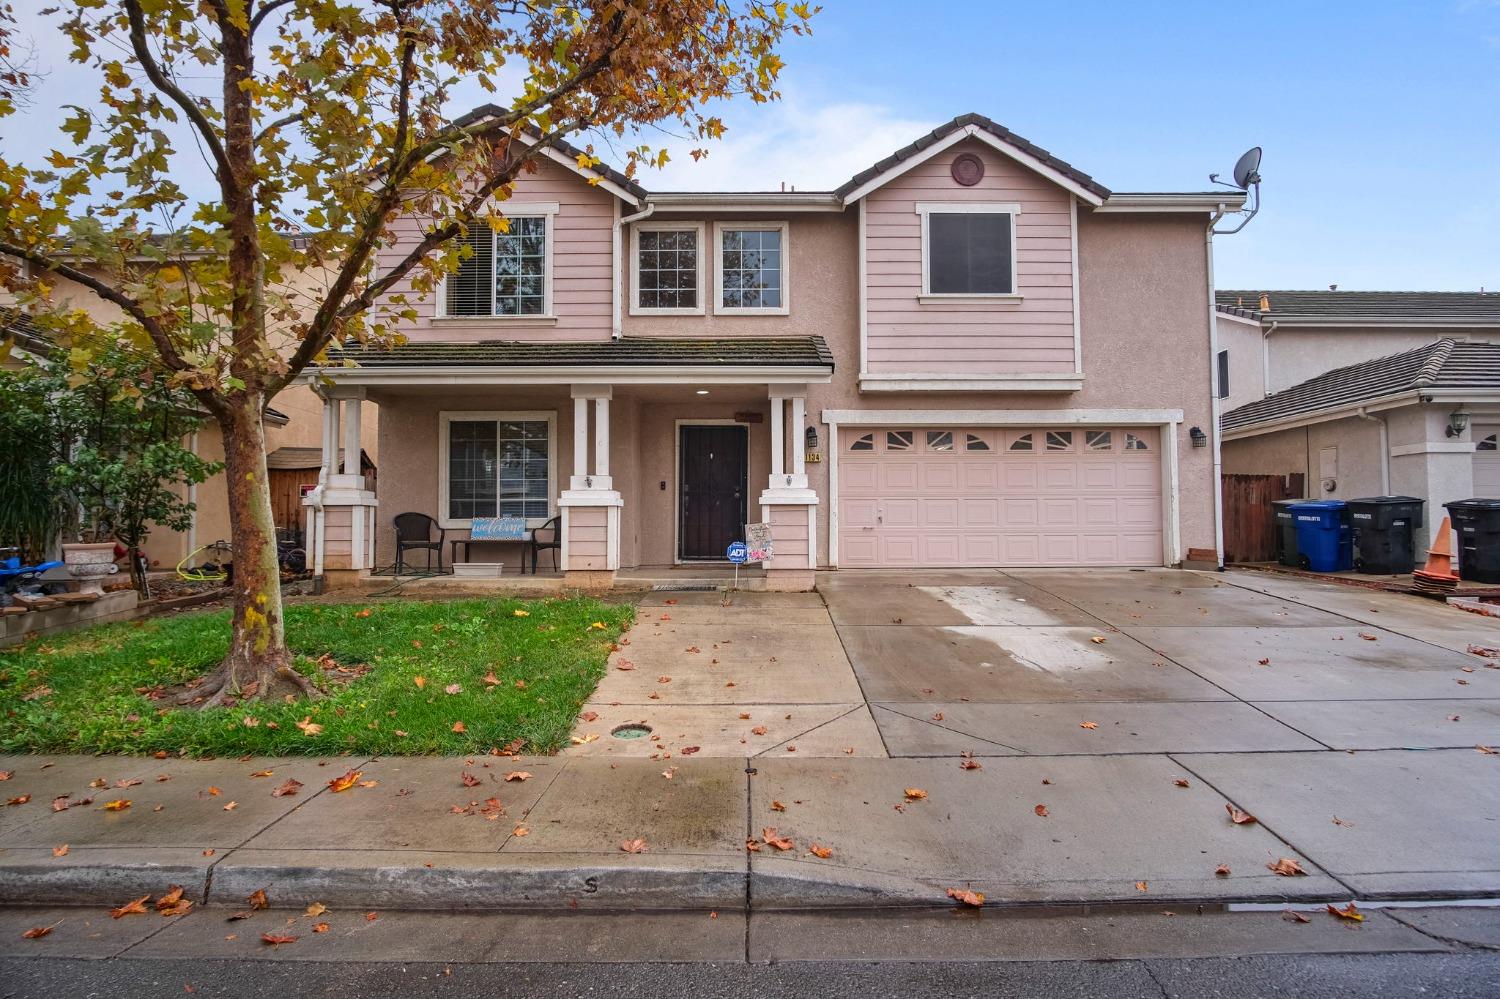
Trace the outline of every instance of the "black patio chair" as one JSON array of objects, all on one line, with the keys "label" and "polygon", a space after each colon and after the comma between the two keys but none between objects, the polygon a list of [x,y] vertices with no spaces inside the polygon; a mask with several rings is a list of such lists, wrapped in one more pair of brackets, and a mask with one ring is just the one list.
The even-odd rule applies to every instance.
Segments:
[{"label": "black patio chair", "polygon": [[[553,571],[558,570],[558,552],[561,547],[561,530],[560,525],[561,515],[553,517],[531,532],[527,547],[530,557],[532,574],[537,575],[539,554],[540,550],[552,550]],[[525,566],[523,553],[523,573]]]},{"label": "black patio chair", "polygon": [[[427,571],[432,572],[432,552],[437,552],[437,573],[443,572],[442,551],[446,529],[439,527],[435,519],[425,514],[414,512],[407,512],[395,516],[394,523],[396,534],[396,559],[395,570],[398,575],[405,564],[404,553],[408,550],[427,550]],[[438,535],[433,538],[434,529]]]}]

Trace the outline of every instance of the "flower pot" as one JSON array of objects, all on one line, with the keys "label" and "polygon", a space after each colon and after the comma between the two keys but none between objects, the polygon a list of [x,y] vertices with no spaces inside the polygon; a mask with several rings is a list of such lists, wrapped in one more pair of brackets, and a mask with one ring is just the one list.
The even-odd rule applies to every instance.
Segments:
[{"label": "flower pot", "polygon": [[115,544],[111,542],[68,544],[63,546],[63,560],[68,573],[80,582],[79,592],[98,595],[103,593],[102,578],[118,571],[118,567],[115,563]]}]

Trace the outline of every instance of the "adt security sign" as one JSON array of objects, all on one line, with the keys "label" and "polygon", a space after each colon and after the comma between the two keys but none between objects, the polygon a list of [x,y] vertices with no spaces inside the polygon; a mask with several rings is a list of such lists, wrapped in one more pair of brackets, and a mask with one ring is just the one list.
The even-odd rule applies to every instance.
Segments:
[{"label": "adt security sign", "polygon": [[735,541],[730,544],[726,551],[726,556],[729,561],[737,565],[742,564],[747,562],[749,558],[749,552],[745,542]]}]

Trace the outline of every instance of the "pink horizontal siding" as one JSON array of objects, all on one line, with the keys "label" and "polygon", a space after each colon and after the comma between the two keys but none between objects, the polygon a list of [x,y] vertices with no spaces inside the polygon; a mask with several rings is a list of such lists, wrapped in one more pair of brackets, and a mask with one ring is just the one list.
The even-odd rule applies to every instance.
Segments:
[{"label": "pink horizontal siding", "polygon": [[[1069,193],[988,146],[970,140],[945,151],[868,195],[865,207],[866,251],[867,365],[870,372],[939,374],[1072,372],[1075,368],[1073,253]],[[1015,228],[1019,302],[924,304],[917,299],[922,290],[921,217],[915,213],[917,202],[1016,202],[1021,213]],[[951,180],[950,169],[953,158],[970,151],[985,162],[985,176],[975,187],[964,187]]]},{"label": "pink horizontal siding", "polygon": [[[469,342],[491,339],[551,342],[608,339],[611,327],[612,231],[615,197],[601,187],[594,187],[559,164],[544,160],[536,173],[523,175],[516,183],[512,203],[557,202],[560,211],[553,219],[553,311],[557,322],[535,323],[514,320],[458,319],[433,319],[437,310],[437,292],[415,301],[416,322],[402,324],[402,331],[412,341]],[[378,251],[378,264],[383,270],[400,260],[422,236],[422,221],[408,215],[396,222],[397,242]],[[409,282],[401,282],[392,289],[392,295],[413,294]]]},{"label": "pink horizontal siding", "polygon": [[568,547],[567,570],[607,569],[608,510],[603,507],[569,507],[565,513]]}]

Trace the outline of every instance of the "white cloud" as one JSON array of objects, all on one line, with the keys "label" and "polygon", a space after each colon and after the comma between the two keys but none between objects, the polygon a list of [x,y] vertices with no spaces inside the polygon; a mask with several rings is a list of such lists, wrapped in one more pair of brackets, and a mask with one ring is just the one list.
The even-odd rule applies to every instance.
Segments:
[{"label": "white cloud", "polygon": [[643,171],[637,179],[650,190],[778,190],[783,182],[800,190],[833,189],[856,173],[931,130],[937,123],[902,117],[884,106],[856,103],[813,105],[791,98],[774,104],[749,107],[730,121],[724,138],[708,146],[709,154],[696,163],[689,154],[695,143],[675,140],[653,142],[667,147],[672,159],[664,169]]}]

